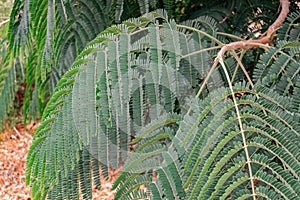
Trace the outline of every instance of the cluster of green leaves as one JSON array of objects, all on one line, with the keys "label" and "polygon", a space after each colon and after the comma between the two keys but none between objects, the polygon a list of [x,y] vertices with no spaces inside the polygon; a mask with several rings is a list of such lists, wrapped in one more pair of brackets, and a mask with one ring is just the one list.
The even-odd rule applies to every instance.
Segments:
[{"label": "cluster of green leaves", "polygon": [[[108,168],[116,169],[122,166],[122,172],[113,187],[117,189],[115,199],[257,199],[299,199],[300,192],[299,179],[300,171],[299,142],[300,118],[299,95],[300,88],[299,69],[299,31],[294,23],[299,19],[300,13],[292,13],[280,36],[282,40],[275,43],[274,47],[269,47],[256,64],[248,82],[241,65],[233,52],[224,58],[224,63],[212,73],[206,82],[217,51],[228,39],[229,35],[217,31],[218,23],[209,17],[202,17],[179,24],[169,19],[163,11],[157,11],[113,26],[100,33],[94,40],[90,42],[76,59],[69,71],[60,79],[51,98],[44,111],[41,125],[38,129],[27,157],[27,175],[26,182],[31,186],[33,199],[77,199],[81,196],[85,199],[91,199],[93,185],[100,189],[100,170],[108,179]],[[205,89],[199,93],[199,88],[203,85]],[[240,60],[245,53],[240,51]],[[130,151],[130,145],[135,145],[134,149]]]},{"label": "cluster of green leaves", "polygon": [[[53,1],[45,0],[16,0],[13,5],[13,9],[11,13],[7,40],[9,44],[8,51],[2,59],[7,61],[1,68],[0,93],[1,98],[0,103],[3,108],[0,114],[0,121],[2,125],[4,120],[9,114],[13,114],[14,109],[13,102],[23,105],[23,112],[26,123],[27,117],[36,118],[40,116],[44,109],[49,99],[53,94],[54,88],[61,77],[69,68],[88,42],[95,38],[96,35],[115,22],[120,22],[132,17],[137,17],[154,9],[159,8],[164,8],[172,18],[176,19],[177,22],[192,18],[193,19],[203,16],[209,16],[220,22],[218,25],[219,30],[229,33],[233,33],[247,37],[252,36],[254,32],[260,30],[264,31],[275,19],[276,15],[269,15],[265,13],[275,13],[279,5],[278,0],[250,1],[228,1],[172,0],[162,0],[158,1],[152,0],[143,1],[137,0],[94,0],[90,1],[82,0]],[[25,86],[24,97],[19,101],[15,95],[17,90],[23,91],[21,84]],[[254,31],[247,28],[250,23],[254,24]],[[17,106],[16,112],[20,113],[20,106]],[[257,53],[249,53],[247,57],[252,56]],[[250,63],[254,59],[249,59]],[[291,4],[295,5],[294,0]],[[18,66],[13,66],[17,63]]]},{"label": "cluster of green leaves", "polygon": [[[122,172],[113,187],[117,189],[116,199],[286,199],[299,199],[300,188],[299,183],[300,166],[299,147],[300,113],[299,46],[299,11],[291,12],[286,22],[278,32],[278,38],[272,46],[266,46],[264,50],[252,50],[228,53],[215,70],[211,71],[217,51],[226,43],[251,37],[258,31],[263,32],[275,20],[279,1],[230,1],[126,0],[16,0],[11,13],[10,22],[1,36],[0,83],[0,123],[10,111],[17,90],[21,82],[26,82],[24,102],[24,117],[36,117],[42,113],[42,122],[35,136],[27,158],[27,172],[26,183],[31,185],[33,199],[92,199],[92,186],[100,187],[100,170],[108,179],[108,169],[122,167]],[[147,13],[156,8],[164,8],[175,21],[171,19],[162,11]],[[296,10],[295,1],[291,1],[291,11]],[[138,17],[141,13],[145,16],[124,21],[130,17]],[[115,22],[123,23],[111,26]],[[248,27],[254,25],[253,30]]]},{"label": "cluster of green leaves", "polygon": [[[150,2],[144,3],[141,1],[130,1],[129,7],[124,5],[124,0],[69,0],[65,1],[43,0],[16,0],[13,5],[10,17],[9,27],[6,32],[8,46],[5,55],[2,56],[3,64],[0,69],[1,73],[0,86],[0,103],[1,107],[0,120],[1,126],[13,107],[13,102],[15,98],[15,94],[21,84],[25,82],[24,101],[19,103],[24,104],[23,109],[24,117],[26,122],[27,116],[34,118],[39,117],[43,111],[49,99],[53,94],[54,88],[61,77],[68,69],[72,64],[77,56],[84,48],[87,43],[93,39],[102,31],[116,21],[139,15],[141,13],[145,13],[156,7],[155,1],[151,1],[152,8],[148,6]],[[135,12],[130,12],[135,6]],[[136,12],[140,8],[141,12]]]}]

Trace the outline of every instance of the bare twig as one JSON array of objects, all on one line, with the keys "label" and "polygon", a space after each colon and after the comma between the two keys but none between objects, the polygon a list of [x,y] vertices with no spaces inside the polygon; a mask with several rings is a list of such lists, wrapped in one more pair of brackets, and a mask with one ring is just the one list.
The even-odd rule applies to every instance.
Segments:
[{"label": "bare twig", "polygon": [[217,57],[218,61],[221,65],[225,74],[229,86],[233,101],[236,112],[240,130],[241,132],[244,148],[245,153],[247,161],[247,163],[246,161],[249,171],[250,181],[252,190],[252,194],[253,200],[256,200],[255,193],[255,187],[253,175],[252,170],[251,162],[249,154],[248,147],[246,140],[245,132],[243,126],[240,113],[238,106],[238,104],[236,100],[235,95],[233,88],[233,86],[230,80],[229,74],[227,70],[222,57]]},{"label": "bare twig", "polygon": [[280,14],[274,23],[269,27],[265,36],[259,39],[250,39],[245,41],[241,41],[233,42],[223,46],[219,52],[217,57],[221,57],[228,51],[230,51],[236,49],[242,49],[246,50],[252,48],[256,48],[261,46],[261,44],[266,44],[271,43],[275,36],[275,34],[276,30],[280,27],[285,20],[289,12],[289,7],[290,3],[289,0],[280,0],[280,2],[282,9]]},{"label": "bare twig", "polygon": [[17,127],[13,127],[13,129],[19,138],[22,138],[23,137],[20,133],[16,128]]},{"label": "bare twig", "polygon": [[[267,48],[266,44],[267,44],[271,43],[274,38],[275,32],[281,25],[285,20],[289,12],[289,7],[290,3],[289,0],[280,0],[280,2],[282,9],[280,14],[275,22],[268,28],[267,33],[265,36],[259,39],[251,39],[244,41],[240,41],[234,42],[224,45],[218,53],[218,54],[211,69],[202,84],[196,96],[197,98],[200,95],[203,89],[219,62],[219,61],[227,51],[232,51],[236,49],[242,49],[247,50],[247,49],[260,47],[261,48]],[[189,108],[188,113],[190,113],[190,109]],[[242,67],[243,71],[245,70]]]},{"label": "bare twig", "polygon": [[[280,14],[276,21],[269,27],[265,36],[261,38],[256,40],[252,39],[245,41],[232,42],[222,47],[217,56],[214,62],[212,69],[215,68],[218,63],[220,63],[225,73],[229,86],[235,107],[238,119],[239,125],[242,135],[245,153],[246,154],[247,164],[249,171],[250,180],[251,184],[253,200],[256,200],[254,178],[252,172],[252,168],[249,155],[248,148],[240,115],[240,112],[236,102],[235,95],[233,90],[231,81],[224,63],[223,58],[224,54],[228,51],[230,51],[234,52],[235,49],[242,49],[246,50],[250,48],[256,48],[260,46],[262,44],[266,44],[271,43],[274,38],[275,33],[278,28],[279,28],[286,18],[288,13],[289,13],[289,7],[290,3],[289,0],[280,0],[280,2],[282,9]],[[239,59],[235,53],[233,53],[233,55],[237,60],[242,69],[244,70],[243,66]],[[205,84],[207,83],[202,83]]]},{"label": "bare twig", "polygon": [[5,20],[1,22],[0,23],[0,27],[3,26],[10,21],[10,19],[6,19],[8,20]]}]

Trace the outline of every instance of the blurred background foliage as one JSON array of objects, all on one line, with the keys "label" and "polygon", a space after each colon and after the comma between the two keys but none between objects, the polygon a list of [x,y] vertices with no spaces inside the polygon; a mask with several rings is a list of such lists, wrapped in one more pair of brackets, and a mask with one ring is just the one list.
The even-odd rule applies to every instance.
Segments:
[{"label": "blurred background foliage", "polygon": [[[217,0],[213,1],[209,0],[97,0],[90,1],[84,0],[14,0],[1,0],[0,5],[0,24],[9,18],[10,22],[0,26],[1,49],[0,68],[0,124],[6,123],[5,119],[11,119],[15,116],[23,116],[26,122],[27,117],[37,119],[41,116],[46,104],[53,93],[56,84],[60,78],[71,66],[76,57],[84,48],[87,43],[93,39],[102,31],[113,24],[122,22],[127,19],[140,16],[145,13],[161,8],[167,11],[169,17],[174,19],[179,23],[191,19],[195,19],[201,16],[208,16],[216,19],[219,31],[235,35],[244,39],[254,38],[262,35],[278,16],[272,13],[279,13],[279,0]],[[250,70],[255,64],[252,60],[258,60],[262,50],[250,50],[245,57],[245,65]],[[299,10],[299,1],[291,0],[290,13]],[[232,38],[226,38],[230,42],[235,40]]]},{"label": "blurred background foliage", "polygon": [[13,4],[13,0],[1,0],[0,3],[0,22],[4,21],[8,19],[9,19],[10,12]]}]

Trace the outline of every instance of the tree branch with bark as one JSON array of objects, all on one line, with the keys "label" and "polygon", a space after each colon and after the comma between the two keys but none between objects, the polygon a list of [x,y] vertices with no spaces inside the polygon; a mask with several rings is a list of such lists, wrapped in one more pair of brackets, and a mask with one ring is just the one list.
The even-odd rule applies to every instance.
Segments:
[{"label": "tree branch with bark", "polygon": [[217,59],[219,59],[228,51],[230,51],[236,49],[242,49],[246,50],[252,48],[256,48],[261,46],[261,44],[268,44],[272,42],[275,36],[275,34],[276,30],[280,27],[285,20],[289,12],[289,7],[290,3],[289,0],[280,0],[280,4],[282,8],[280,14],[276,20],[268,29],[264,37],[257,39],[251,39],[244,41],[240,41],[229,43],[222,47],[218,54]]}]

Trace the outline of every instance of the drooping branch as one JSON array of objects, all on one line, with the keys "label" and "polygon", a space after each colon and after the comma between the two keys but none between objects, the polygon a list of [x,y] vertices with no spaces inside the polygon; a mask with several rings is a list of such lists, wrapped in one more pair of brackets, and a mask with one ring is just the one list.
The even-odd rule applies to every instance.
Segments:
[{"label": "drooping branch", "polygon": [[[228,51],[234,50],[237,49],[244,49],[244,50],[252,48],[262,47],[269,43],[271,43],[274,38],[275,32],[282,24],[285,20],[289,12],[289,7],[290,3],[289,0],[280,0],[280,3],[282,8],[280,14],[274,23],[269,27],[265,36],[259,39],[251,39],[244,41],[240,41],[234,42],[224,45],[218,53],[218,54],[210,70],[197,93],[196,97],[199,97],[205,86],[205,85],[220,61],[221,61],[224,54]],[[188,113],[191,112],[189,108]],[[243,71],[245,72],[244,68]]]},{"label": "drooping branch", "polygon": [[219,59],[228,51],[230,51],[236,49],[242,49],[246,50],[247,49],[259,47],[262,44],[267,44],[272,42],[274,38],[276,30],[280,27],[285,20],[289,12],[289,7],[290,3],[289,0],[280,0],[280,3],[282,8],[280,14],[276,20],[268,29],[265,36],[261,38],[257,39],[251,39],[244,41],[240,41],[234,42],[224,45],[221,49],[218,54],[217,59]]},{"label": "drooping branch", "polygon": [[[227,51],[231,51],[237,49],[242,49],[246,50],[246,49],[258,47],[262,44],[264,44],[271,43],[274,38],[274,34],[276,31],[281,25],[285,20],[289,12],[289,7],[290,3],[289,0],[280,0],[280,2],[282,9],[280,14],[276,21],[269,27],[265,36],[257,40],[251,39],[244,41],[233,42],[222,47],[217,56],[214,62],[214,64],[212,68],[217,66],[218,63],[220,63],[224,72],[226,76],[227,80],[235,107],[239,125],[243,141],[243,144],[247,162],[247,167],[248,165],[251,187],[253,200],[257,200],[256,196],[254,180],[252,169],[251,162],[245,135],[238,105],[236,101],[235,96],[230,78],[223,60],[223,56]],[[242,67],[241,63],[240,66]]]}]

